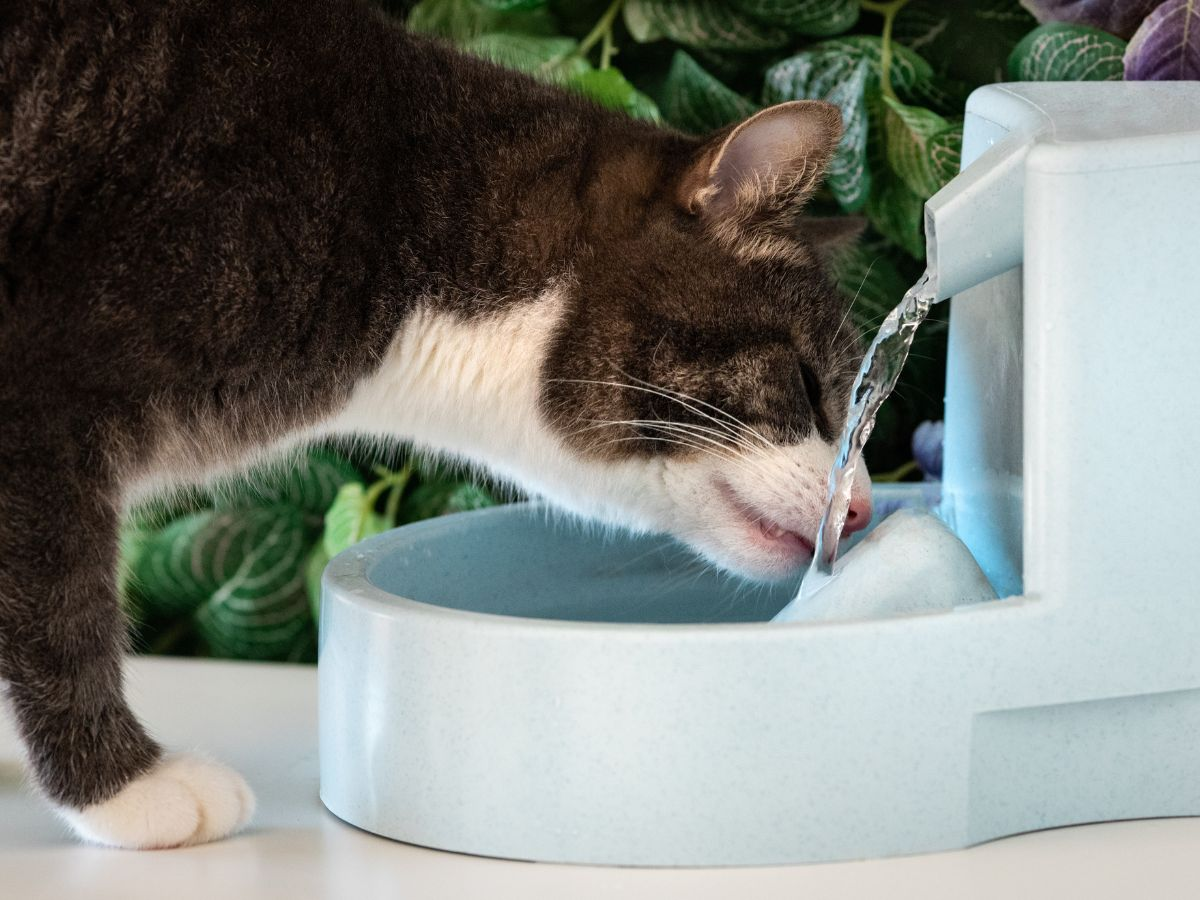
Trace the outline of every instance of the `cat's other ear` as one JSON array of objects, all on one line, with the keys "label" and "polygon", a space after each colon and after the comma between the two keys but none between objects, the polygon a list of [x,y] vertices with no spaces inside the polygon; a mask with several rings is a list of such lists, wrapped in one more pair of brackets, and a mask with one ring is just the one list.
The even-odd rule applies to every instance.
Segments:
[{"label": "cat's other ear", "polygon": [[838,107],[821,101],[793,101],[769,107],[740,123],[720,131],[701,146],[678,184],[677,200],[684,209],[710,222],[721,236],[763,238],[763,230],[781,229],[793,224],[795,214],[815,190],[832,157],[843,131]]},{"label": "cat's other ear", "polygon": [[807,216],[802,220],[801,233],[809,242],[820,259],[827,263],[851,248],[861,237],[867,225],[867,219],[861,216],[841,216],[823,217]]}]

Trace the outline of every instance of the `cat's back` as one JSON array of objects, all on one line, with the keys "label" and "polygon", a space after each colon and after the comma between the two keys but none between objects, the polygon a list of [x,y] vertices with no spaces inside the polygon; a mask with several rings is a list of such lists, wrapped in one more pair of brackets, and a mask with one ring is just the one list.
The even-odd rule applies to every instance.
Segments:
[{"label": "cat's back", "polygon": [[155,5],[131,0],[100,0],[96,3],[13,0],[0,13],[0,234],[14,241],[13,229],[33,230],[50,223],[37,221],[67,201],[72,191],[106,173],[139,139],[157,104],[161,107],[170,73],[178,60],[178,50],[171,47],[171,18],[181,18],[189,3]]},{"label": "cat's back", "polygon": [[[595,155],[621,150],[637,167],[635,144],[663,139],[646,126],[402,30],[361,0],[0,0],[0,382],[11,350],[37,341],[48,358],[81,341],[115,362],[158,353],[191,365],[216,365],[208,334],[270,336],[279,354],[303,344],[319,319],[393,325],[428,285],[474,284],[480,270],[539,274],[563,256],[579,219],[577,190]],[[541,233],[512,237],[513,205],[534,203],[555,211]],[[366,345],[367,335],[350,333],[344,339]],[[230,358],[246,348],[224,341]]]},{"label": "cat's back", "polygon": [[53,303],[80,309],[83,283],[110,308],[148,297],[180,297],[186,285],[195,299],[213,295],[203,289],[231,269],[253,270],[265,256],[280,257],[283,242],[294,248],[313,243],[305,231],[352,189],[345,176],[359,168],[343,156],[371,123],[361,112],[380,89],[377,75],[353,61],[394,51],[399,34],[354,0],[291,0],[287,3],[212,0],[9,0],[0,3],[0,327],[12,322],[11,310],[40,310]]},{"label": "cat's back", "polygon": [[[363,12],[344,0],[297,0],[284,4],[210,0],[9,0],[0,6],[0,204],[8,219],[0,219],[0,234],[5,233],[16,213],[30,214],[39,198],[61,205],[75,185],[143,187],[172,163],[185,168],[198,154],[224,141],[233,143],[250,122],[269,128],[269,103],[280,99],[279,87],[288,81],[303,85],[302,57],[314,46],[306,32],[362,29]],[[325,34],[322,45],[337,45],[337,37]]]}]

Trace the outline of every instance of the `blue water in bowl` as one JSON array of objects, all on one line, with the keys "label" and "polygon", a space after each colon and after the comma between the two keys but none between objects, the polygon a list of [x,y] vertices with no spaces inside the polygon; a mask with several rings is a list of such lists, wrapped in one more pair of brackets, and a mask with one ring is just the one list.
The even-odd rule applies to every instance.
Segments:
[{"label": "blue water in bowl", "polygon": [[[635,536],[557,518],[535,504],[517,504],[444,517],[411,525],[389,535],[393,548],[367,571],[369,581],[386,592],[420,602],[474,612],[519,617],[571,621],[669,624],[762,622],[771,620],[795,594],[793,578],[770,584],[749,581],[716,570],[688,548],[663,535]],[[936,485],[877,485],[875,502],[882,515],[899,506],[928,506],[936,497]]]},{"label": "blue water in bowl", "polygon": [[770,620],[793,596],[794,581],[763,585],[716,571],[687,548],[662,535],[634,536],[552,519],[542,507],[521,504],[450,516],[405,527],[408,540],[369,569],[368,580],[381,589],[413,600],[467,611],[530,618],[619,623],[732,623]]}]

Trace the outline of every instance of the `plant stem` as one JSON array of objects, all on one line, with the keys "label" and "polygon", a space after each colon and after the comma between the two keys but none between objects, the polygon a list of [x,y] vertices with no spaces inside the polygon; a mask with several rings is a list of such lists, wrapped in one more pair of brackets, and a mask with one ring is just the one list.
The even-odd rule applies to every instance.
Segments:
[{"label": "plant stem", "polygon": [[919,468],[916,460],[910,460],[891,472],[873,476],[872,480],[879,482],[898,482]]},{"label": "plant stem", "polygon": [[160,634],[147,649],[148,653],[157,655],[165,653],[175,647],[188,635],[191,623],[190,618],[184,617],[171,625]]},{"label": "plant stem", "polygon": [[615,51],[612,46],[612,28],[616,17],[624,5],[625,0],[613,0],[588,35],[584,37],[572,55],[584,57],[597,42],[604,41],[606,47],[602,51],[601,68],[607,68],[608,60]]},{"label": "plant stem", "polygon": [[[412,468],[408,465],[398,472],[390,473],[372,485],[366,492],[363,503],[353,536],[354,541],[359,540],[363,533],[367,519],[378,500],[385,490],[392,489],[397,495],[402,494],[404,489],[412,474]],[[396,503],[400,502],[397,497]]]},{"label": "plant stem", "polygon": [[597,43],[602,41],[600,70],[608,67],[612,57],[617,51],[613,43],[613,23],[624,5],[625,0],[613,0],[587,35],[582,40],[575,49],[570,52],[546,61],[539,67],[539,71],[547,72],[573,59],[584,58]]},{"label": "plant stem", "polygon": [[612,28],[610,26],[604,33],[602,42],[599,68],[603,70],[609,67],[612,56],[617,52],[613,42]]},{"label": "plant stem", "polygon": [[385,517],[389,524],[395,526],[401,500],[403,496],[406,484],[400,483],[393,485],[388,495],[385,507]]},{"label": "plant stem", "polygon": [[897,99],[890,81],[890,70],[892,58],[892,33],[894,21],[900,11],[910,0],[890,0],[890,2],[877,2],[877,0],[860,0],[860,8],[866,11],[878,14],[883,17],[882,42],[880,68],[881,91],[887,96]]}]

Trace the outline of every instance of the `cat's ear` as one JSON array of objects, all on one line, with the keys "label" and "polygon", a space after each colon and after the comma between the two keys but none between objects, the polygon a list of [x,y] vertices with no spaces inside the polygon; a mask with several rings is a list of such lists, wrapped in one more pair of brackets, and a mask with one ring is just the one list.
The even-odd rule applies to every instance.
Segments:
[{"label": "cat's ear", "polygon": [[679,200],[689,212],[713,216],[730,214],[738,207],[783,201],[798,205],[811,195],[828,165],[842,134],[840,110],[835,106],[821,101],[793,101],[769,107],[741,122],[717,132],[699,150],[680,183]]},{"label": "cat's ear", "polygon": [[739,123],[714,134],[697,152],[678,184],[677,200],[684,209],[713,223],[722,234],[730,235],[780,227],[814,192],[840,140],[842,128],[838,107],[821,101],[794,101],[770,107]]}]

